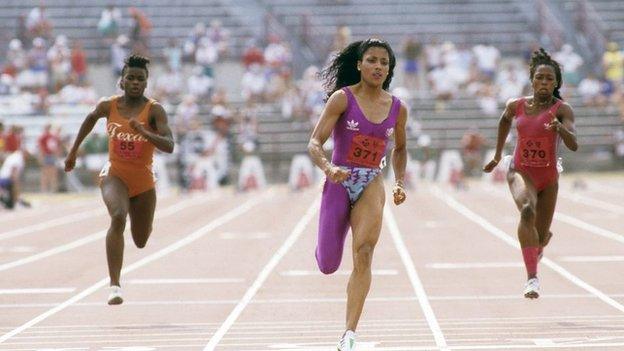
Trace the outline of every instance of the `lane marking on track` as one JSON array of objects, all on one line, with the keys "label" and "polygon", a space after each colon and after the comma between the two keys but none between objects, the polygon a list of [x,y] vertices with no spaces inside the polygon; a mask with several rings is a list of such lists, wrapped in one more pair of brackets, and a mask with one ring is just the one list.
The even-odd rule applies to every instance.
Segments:
[{"label": "lane marking on track", "polygon": [[17,253],[26,253],[35,252],[36,248],[32,246],[13,246],[11,247],[0,247],[0,253],[4,252]]},{"label": "lane marking on track", "polygon": [[236,321],[244,309],[251,301],[257,292],[277,265],[298,239],[304,231],[311,220],[319,210],[320,201],[317,197],[313,202],[304,215],[295,226],[290,234],[282,245],[275,253],[259,273],[256,279],[216,332],[212,336],[204,348],[204,351],[210,350],[214,350],[224,336]]},{"label": "lane marking on track", "polygon": [[579,219],[559,212],[555,212],[554,218],[560,221],[574,226],[579,228],[593,233],[598,235],[618,242],[624,245],[624,236],[622,235],[597,226],[586,222]]},{"label": "lane marking on track", "polygon": [[[0,272],[41,260],[42,259],[77,248],[98,240],[106,236],[107,230],[101,230],[71,242],[54,247],[45,251],[9,262],[0,264]],[[155,214],[155,221],[179,212],[187,208],[205,203],[214,200],[216,196],[205,197],[185,200],[157,211]],[[126,235],[130,229],[128,225],[124,236],[126,241],[131,240],[130,236]]]},{"label": "lane marking on track", "polygon": [[[280,271],[280,275],[285,276],[292,276],[296,277],[303,276],[324,276],[324,274],[317,270],[290,270],[281,272]],[[383,276],[393,276],[398,275],[398,271],[394,269],[372,269],[372,275]],[[331,275],[340,275],[347,276],[351,274],[351,271],[347,270],[338,270]]]},{"label": "lane marking on track", "polygon": [[[268,194],[266,192],[264,195],[255,197],[232,209],[181,239],[138,261],[121,270],[122,276],[161,258],[179,249],[188,245],[230,221],[246,213],[251,209],[266,199]],[[52,316],[106,286],[109,282],[109,278],[106,277],[87,288],[60,304],[59,304],[0,337],[0,344],[25,330]]]},{"label": "lane marking on track", "polygon": [[11,289],[0,289],[0,295],[12,295],[33,294],[53,294],[70,293],[76,290],[76,288],[13,288]]},{"label": "lane marking on track", "polygon": [[159,284],[209,284],[232,283],[240,283],[246,281],[241,278],[206,278],[204,279],[132,279],[125,282],[128,284],[144,285]]},{"label": "lane marking on track", "polygon": [[605,210],[618,214],[624,214],[624,206],[616,205],[605,201],[592,198],[578,194],[572,193],[574,194],[560,193],[560,196],[575,202],[593,207],[600,209]]},{"label": "lane marking on track", "polygon": [[[584,221],[572,216],[567,215],[561,212],[555,211],[554,219],[593,233],[608,239],[616,241],[620,243],[624,244],[624,235],[619,234],[597,226]],[[505,197],[500,190],[496,190],[488,188],[484,189],[489,193],[501,198]]]},{"label": "lane marking on track", "polygon": [[5,240],[19,236],[47,230],[53,227],[69,224],[88,219],[92,217],[101,216],[107,212],[103,209],[99,208],[99,209],[90,210],[62,216],[43,222],[27,226],[21,228],[0,233],[0,241]]},{"label": "lane marking on track", "polygon": [[[29,209],[22,211],[14,211],[0,212],[0,223],[22,220],[32,217],[38,217],[47,213],[52,209],[58,209],[60,204],[50,204],[39,207]],[[62,203],[64,209],[68,210],[79,207],[83,207],[86,205],[90,204],[94,201],[91,199],[87,200],[74,200]]]},{"label": "lane marking on track", "polygon": [[[518,250],[520,250],[520,246],[516,239],[513,238],[497,227],[459,202],[451,195],[442,191],[436,186],[431,191],[431,193],[454,210],[473,222],[477,224],[491,234]],[[594,295],[607,304],[624,313],[624,306],[596,288],[587,283],[550,259],[543,257],[541,262],[574,284]]]},{"label": "lane marking on track", "polygon": [[481,262],[479,263],[432,263],[424,265],[428,268],[437,269],[462,269],[485,268],[509,268],[524,267],[523,263],[515,262]]},{"label": "lane marking on track", "polygon": [[587,263],[594,262],[619,262],[624,261],[624,256],[614,255],[610,256],[562,256],[558,259],[565,262],[583,262]]},{"label": "lane marking on track", "polygon": [[[133,306],[156,306],[160,305],[164,306],[177,305],[231,305],[239,303],[241,300],[226,299],[221,300],[164,300],[144,301],[124,302],[124,305]],[[342,303],[346,302],[346,297],[337,297],[333,298],[327,297],[328,298],[272,299],[256,299],[250,302],[251,305],[264,304],[306,304],[317,303],[321,304],[334,303]],[[483,300],[515,300],[519,298],[517,294],[510,295],[471,295],[427,296],[430,301],[459,301],[474,300],[478,301]],[[368,297],[366,301],[373,303],[378,302],[382,303],[391,302],[409,302],[418,301],[418,297],[411,296],[407,297]],[[550,299],[576,299],[580,298],[591,299],[597,299],[596,295],[588,294],[542,294],[539,298]],[[19,308],[28,308],[51,307],[55,306],[59,303],[16,303],[14,304],[0,304],[0,308],[4,309]],[[101,307],[103,303],[95,302],[74,303],[71,308],[86,307]],[[609,294],[613,297],[624,297],[624,294]]]},{"label": "lane marking on track", "polygon": [[392,212],[389,208],[391,204],[387,203],[384,207],[384,221],[390,232],[401,259],[407,271],[408,277],[413,288],[421,308],[432,333],[437,347],[441,350],[447,350],[448,345],[443,334],[429,301],[425,290],[416,270],[415,265],[404,241],[400,229]]}]

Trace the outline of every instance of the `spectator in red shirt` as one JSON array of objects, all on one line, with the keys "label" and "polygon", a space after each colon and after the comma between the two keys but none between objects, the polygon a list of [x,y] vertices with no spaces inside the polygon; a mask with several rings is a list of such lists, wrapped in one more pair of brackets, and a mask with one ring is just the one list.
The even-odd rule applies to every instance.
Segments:
[{"label": "spectator in red shirt", "polygon": [[71,59],[72,73],[77,79],[78,84],[81,85],[84,83],[86,77],[87,69],[87,60],[85,51],[83,49],[81,41],[75,41],[72,50],[71,55]]},{"label": "spectator in red shirt", "polygon": [[41,166],[40,188],[42,192],[56,192],[58,189],[58,167],[57,169],[58,157],[60,156],[61,142],[59,135],[52,132],[52,126],[49,124],[44,127],[44,133],[38,138],[39,158]]},{"label": "spectator in red shirt", "polygon": [[4,125],[1,120],[0,123],[0,164],[2,163],[4,159],[5,149],[5,138],[4,129]]},{"label": "spectator in red shirt", "polygon": [[9,133],[5,135],[4,140],[4,150],[6,154],[11,153],[20,149],[21,148],[22,140],[23,129],[21,126],[13,125],[10,129]]},{"label": "spectator in red shirt", "polygon": [[256,63],[260,65],[264,64],[264,55],[262,50],[257,46],[256,46],[255,42],[251,42],[244,52],[242,56],[242,60],[245,68],[249,68],[251,65]]}]

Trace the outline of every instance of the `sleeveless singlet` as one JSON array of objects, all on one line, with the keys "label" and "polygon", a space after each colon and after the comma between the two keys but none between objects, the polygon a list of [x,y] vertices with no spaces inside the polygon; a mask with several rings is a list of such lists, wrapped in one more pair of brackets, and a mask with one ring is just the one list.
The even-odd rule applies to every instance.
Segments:
[{"label": "sleeveless singlet", "polygon": [[340,117],[333,131],[334,149],[332,157],[332,163],[339,166],[348,167],[380,168],[382,159],[385,157],[388,147],[388,139],[393,134],[401,104],[399,99],[393,96],[390,110],[388,115],[381,123],[374,123],[368,120],[360,108],[355,97],[349,88],[345,87],[343,90],[347,97],[347,107],[344,113]]},{"label": "sleeveless singlet", "polygon": [[[109,159],[113,168],[120,167],[126,168],[130,167],[143,168],[151,168],[155,146],[151,143],[143,136],[132,129],[129,125],[129,119],[119,114],[117,104],[120,97],[116,97],[111,100],[111,106],[109,115],[107,119],[107,132],[109,139]],[[150,128],[148,119],[151,106],[155,101],[150,98],[146,103],[144,108],[139,114],[136,119],[146,127]]]},{"label": "sleeveless singlet", "polygon": [[543,189],[558,177],[557,164],[557,152],[559,141],[559,136],[555,131],[547,130],[545,126],[555,118],[558,109],[563,101],[558,99],[552,106],[545,110],[534,116],[527,115],[525,109],[525,104],[526,98],[521,98],[518,102],[516,113],[516,128],[518,138],[514,152],[513,161],[513,168],[520,171],[529,177],[539,191]]}]

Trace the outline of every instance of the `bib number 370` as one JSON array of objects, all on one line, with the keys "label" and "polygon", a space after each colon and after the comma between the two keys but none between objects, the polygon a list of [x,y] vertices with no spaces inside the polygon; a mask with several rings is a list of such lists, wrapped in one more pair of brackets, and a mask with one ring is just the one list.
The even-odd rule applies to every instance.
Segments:
[{"label": "bib number 370", "polygon": [[548,142],[547,138],[524,138],[520,140],[521,162],[522,165],[532,167],[545,167],[549,166],[551,162],[550,152],[550,145]]}]

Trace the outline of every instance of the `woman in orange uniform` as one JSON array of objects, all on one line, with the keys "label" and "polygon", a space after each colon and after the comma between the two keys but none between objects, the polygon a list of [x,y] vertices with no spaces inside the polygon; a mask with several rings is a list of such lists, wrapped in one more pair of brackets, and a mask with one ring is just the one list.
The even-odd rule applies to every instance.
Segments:
[{"label": "woman in orange uniform", "polygon": [[155,181],[152,169],[152,160],[155,147],[170,154],[174,148],[172,133],[168,125],[166,112],[161,105],[143,95],[147,84],[149,59],[136,55],[132,55],[126,59],[120,83],[124,95],[102,99],[92,112],[88,114],[81,126],[75,141],[65,161],[65,171],[69,172],[74,168],[79,146],[93,128],[98,119],[105,116],[107,120],[107,132],[109,139],[109,161],[100,173],[100,186],[103,199],[107,207],[111,220],[106,239],[106,248],[110,282],[110,293],[107,304],[119,304],[123,302],[119,281],[123,258],[124,241],[123,234],[128,214],[130,218],[132,237],[137,248],[144,248],[151,232],[156,202]]}]

